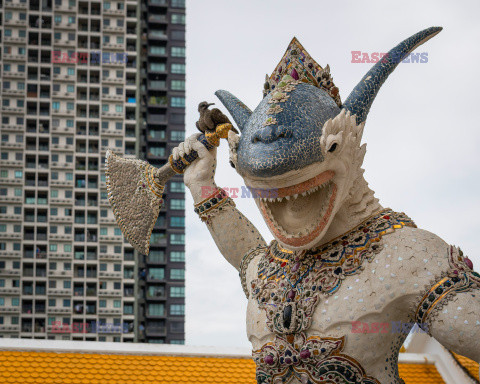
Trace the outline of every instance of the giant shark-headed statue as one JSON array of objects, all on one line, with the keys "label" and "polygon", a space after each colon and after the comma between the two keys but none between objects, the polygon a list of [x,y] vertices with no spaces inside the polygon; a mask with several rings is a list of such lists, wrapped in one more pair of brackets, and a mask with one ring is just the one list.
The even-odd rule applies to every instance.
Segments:
[{"label": "giant shark-headed statue", "polygon": [[216,93],[237,123],[241,135],[229,131],[230,162],[256,195],[255,201],[275,240],[267,244],[252,223],[236,209],[232,199],[215,184],[216,150],[206,150],[195,134],[173,150],[173,161],[178,161],[194,151],[200,156],[185,170],[184,179],[194,198],[195,210],[206,224],[221,253],[239,271],[242,285],[248,299],[247,332],[252,345],[258,383],[296,383],[401,384],[397,364],[399,351],[411,327],[416,323],[450,350],[480,362],[480,275],[473,271],[472,263],[458,248],[450,246],[434,234],[417,228],[409,216],[381,206],[363,176],[362,164],[366,149],[361,143],[365,120],[375,97],[384,81],[406,55],[439,32],[442,28],[432,27],[413,35],[394,48],[367,73],[343,104],[328,68],[321,68],[294,38],[273,74],[266,79],[263,99],[253,112],[243,103],[225,90]]}]

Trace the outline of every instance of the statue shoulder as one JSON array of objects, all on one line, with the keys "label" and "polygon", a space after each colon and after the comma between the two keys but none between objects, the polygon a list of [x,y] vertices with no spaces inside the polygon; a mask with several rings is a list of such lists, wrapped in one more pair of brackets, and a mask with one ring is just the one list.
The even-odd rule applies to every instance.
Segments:
[{"label": "statue shoulder", "polygon": [[398,263],[397,268],[403,276],[412,276],[420,280],[433,281],[438,276],[440,276],[449,270],[449,254],[450,246],[441,238],[435,234],[426,230],[418,228],[406,227],[390,235],[385,237],[385,251],[394,255],[394,260]]}]

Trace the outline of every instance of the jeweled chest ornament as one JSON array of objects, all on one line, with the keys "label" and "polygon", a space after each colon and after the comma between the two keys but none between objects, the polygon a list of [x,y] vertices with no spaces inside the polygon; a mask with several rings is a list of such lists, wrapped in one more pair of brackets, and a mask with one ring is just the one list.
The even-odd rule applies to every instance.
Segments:
[{"label": "jeweled chest ornament", "polygon": [[310,327],[313,313],[322,295],[331,295],[339,289],[342,283],[347,277],[361,272],[364,268],[364,261],[371,261],[382,248],[379,242],[384,235],[406,226],[416,227],[413,221],[404,214],[394,212],[388,208],[374,215],[348,233],[315,250],[296,253],[283,249],[274,240],[260,259],[257,271],[257,278],[250,283],[252,296],[257,302],[259,307],[265,310],[267,317],[267,325],[271,331],[277,334],[291,334],[305,331]]},{"label": "jeweled chest ornament", "polygon": [[307,338],[303,332],[294,335],[276,336],[275,341],[264,345],[261,349],[253,351],[252,355],[257,367],[256,373],[257,383],[288,383],[295,379],[301,383],[324,384],[336,383],[349,384],[380,384],[375,378],[367,376],[365,370],[354,358],[341,353],[345,345],[345,337],[340,338],[311,336]]}]

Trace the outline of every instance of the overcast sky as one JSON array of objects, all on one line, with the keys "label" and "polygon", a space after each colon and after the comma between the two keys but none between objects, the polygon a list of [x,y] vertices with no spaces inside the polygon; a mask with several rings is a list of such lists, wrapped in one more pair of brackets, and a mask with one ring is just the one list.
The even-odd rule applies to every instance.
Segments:
[{"label": "overcast sky", "polygon": [[[261,100],[265,74],[271,74],[284,53],[292,37],[296,36],[313,58],[323,67],[328,64],[343,101],[373,64],[352,63],[352,51],[373,52],[387,52],[401,41],[426,27],[441,26],[445,29],[415,52],[428,52],[428,63],[400,64],[383,86],[374,103],[367,120],[363,140],[368,144],[365,162],[365,176],[383,206],[407,213],[419,227],[435,233],[451,244],[459,245],[473,261],[476,271],[480,270],[480,253],[478,243],[480,227],[480,125],[477,118],[479,100],[480,26],[478,20],[480,5],[479,1],[405,1],[393,3],[382,1],[351,1],[219,0],[187,0],[187,135],[195,133],[195,122],[198,118],[197,105],[204,100],[215,102],[226,111],[214,94],[217,89],[226,89],[238,97],[253,110]],[[194,345],[250,347],[245,330],[246,299],[242,291],[237,272],[223,259],[205,226],[193,212],[193,201],[187,192],[187,255],[186,344]],[[243,181],[228,164],[228,151],[225,141],[218,153],[218,167],[216,181],[219,186],[242,187]],[[273,238],[251,199],[236,199],[237,206],[257,227],[268,242]]]}]

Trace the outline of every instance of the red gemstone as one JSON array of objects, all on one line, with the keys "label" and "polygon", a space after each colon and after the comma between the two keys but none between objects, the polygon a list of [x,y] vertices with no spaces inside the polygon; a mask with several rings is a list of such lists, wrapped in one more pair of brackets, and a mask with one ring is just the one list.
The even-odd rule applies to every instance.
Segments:
[{"label": "red gemstone", "polygon": [[389,218],[391,217],[387,215],[386,214],[383,218],[387,220],[391,219]]},{"label": "red gemstone", "polygon": [[348,246],[348,241],[343,241],[342,245],[346,246],[347,244]]},{"label": "red gemstone", "polygon": [[302,350],[300,353],[300,358],[303,359],[307,359],[309,358],[311,354],[309,350]]},{"label": "red gemstone", "polygon": [[281,267],[285,267],[286,266],[286,262],[282,262]]},{"label": "red gemstone", "polygon": [[467,265],[467,267],[473,270],[473,263],[467,256],[464,260],[466,265]]},{"label": "red gemstone", "polygon": [[295,292],[296,291],[293,290],[289,291],[289,292],[287,296],[287,298],[293,300],[295,297]]},{"label": "red gemstone", "polygon": [[369,229],[368,228],[364,228],[363,231],[365,233],[369,232]]},{"label": "red gemstone", "polygon": [[299,76],[295,68],[294,68],[291,73],[291,76],[296,80],[300,79],[299,78]]},{"label": "red gemstone", "polygon": [[269,355],[268,355],[266,356],[265,356],[264,360],[266,364],[271,365],[275,362],[274,361],[273,356]]},{"label": "red gemstone", "polygon": [[458,275],[458,271],[456,269],[455,271],[454,269],[453,274]]}]

